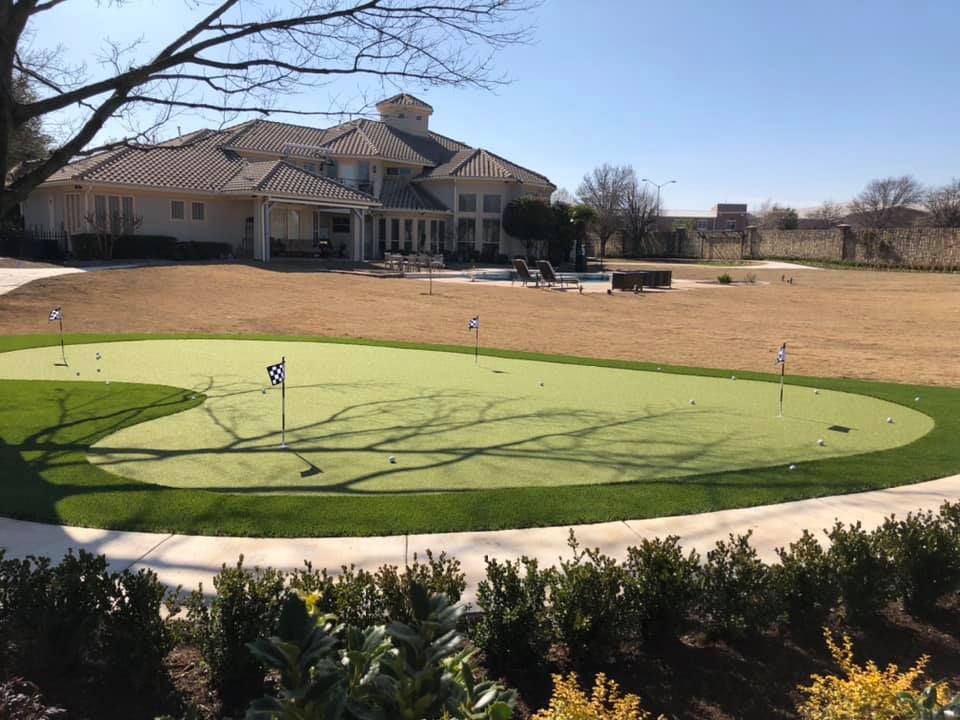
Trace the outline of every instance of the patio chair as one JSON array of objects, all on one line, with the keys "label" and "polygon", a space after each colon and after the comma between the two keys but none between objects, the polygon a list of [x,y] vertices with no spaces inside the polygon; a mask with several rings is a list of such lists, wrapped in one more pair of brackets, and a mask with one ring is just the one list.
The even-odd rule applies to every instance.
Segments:
[{"label": "patio chair", "polygon": [[568,286],[579,287],[581,282],[577,276],[569,274],[562,274],[556,273],[551,263],[546,260],[539,260],[537,264],[544,283],[549,287],[560,285],[561,290]]},{"label": "patio chair", "polygon": [[444,269],[445,267],[444,258],[443,254],[437,254],[432,256],[430,260],[430,267],[434,269]]},{"label": "patio chair", "polygon": [[541,278],[539,273],[535,271],[531,272],[525,260],[521,258],[516,258],[513,262],[515,271],[524,286],[527,286],[531,282],[535,283],[535,287],[539,287]]}]

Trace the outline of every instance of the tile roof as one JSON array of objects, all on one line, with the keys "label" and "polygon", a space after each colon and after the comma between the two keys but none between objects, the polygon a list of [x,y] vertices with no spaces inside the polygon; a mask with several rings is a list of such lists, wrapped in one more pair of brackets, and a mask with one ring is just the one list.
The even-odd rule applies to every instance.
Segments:
[{"label": "tile roof", "polygon": [[426,102],[412,95],[405,93],[399,93],[389,98],[379,101],[376,106],[379,107],[383,105],[392,105],[413,106],[425,108],[433,111],[433,108]]},{"label": "tile roof", "polygon": [[427,191],[412,184],[406,178],[385,178],[381,189],[380,200],[384,209],[403,210],[449,212],[448,208],[430,195]]},{"label": "tile roof", "polygon": [[455,153],[448,161],[433,168],[423,174],[421,178],[452,177],[467,178],[489,178],[548,184],[551,182],[544,176],[511,162],[484,149],[472,149],[468,148]]},{"label": "tile roof", "polygon": [[245,163],[231,180],[226,183],[223,189],[226,192],[260,192],[275,195],[290,195],[304,197],[314,197],[363,203],[376,204],[376,198],[370,195],[348,187],[329,178],[310,173],[283,160]]}]

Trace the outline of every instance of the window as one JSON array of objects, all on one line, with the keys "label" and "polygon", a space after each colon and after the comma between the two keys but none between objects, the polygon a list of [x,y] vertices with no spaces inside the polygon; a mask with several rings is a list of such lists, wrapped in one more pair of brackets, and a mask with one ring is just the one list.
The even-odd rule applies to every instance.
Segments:
[{"label": "window", "polygon": [[413,222],[410,218],[403,221],[404,228],[403,237],[403,248],[405,252],[412,252],[413,234]]},{"label": "window", "polygon": [[191,203],[191,220],[200,222],[205,221],[205,203],[195,201]]},{"label": "window", "polygon": [[460,218],[458,222],[457,233],[457,246],[459,250],[468,252],[474,250],[475,246],[475,234],[476,228],[474,218]]},{"label": "window", "polygon": [[384,255],[386,248],[386,218],[379,218],[378,221],[377,231],[378,239],[378,247],[380,256]]},{"label": "window", "polygon": [[737,228],[737,224],[736,220],[727,220],[726,223],[726,229],[729,230],[736,230]]},{"label": "window", "polygon": [[386,174],[389,176],[409,176],[411,173],[411,168],[407,167],[386,167]]},{"label": "window", "polygon": [[475,194],[459,194],[459,212],[476,212],[477,207]]},{"label": "window", "polygon": [[403,119],[406,117],[404,113],[398,113],[397,116],[398,119]]},{"label": "window", "polygon": [[430,252],[435,254],[438,250],[438,234],[437,236],[438,229],[436,220],[431,220],[429,223],[429,232]]},{"label": "window", "polygon": [[439,253],[443,253],[446,247],[445,243],[446,239],[446,225],[445,221],[439,221],[438,226],[438,243],[437,250]]},{"label": "window", "polygon": [[418,224],[418,231],[417,248],[418,252],[426,249],[427,245],[427,221],[421,220]]},{"label": "window", "polygon": [[311,162],[304,162],[304,170],[309,173],[314,174],[316,173],[316,164]]},{"label": "window", "polygon": [[122,202],[122,213],[125,218],[129,219],[133,219],[134,215],[133,200],[133,196],[125,196],[121,198]]},{"label": "window", "polygon": [[501,199],[500,195],[491,195],[485,194],[483,197],[483,213],[500,213],[501,209]]},{"label": "window", "polygon": [[399,244],[400,238],[399,219],[395,218],[391,218],[391,252],[398,252],[400,247]]},{"label": "window", "polygon": [[332,231],[335,233],[350,233],[350,219],[349,214],[345,216],[334,216],[332,222]]},{"label": "window", "polygon": [[484,219],[482,222],[482,251],[485,258],[493,259],[499,253],[500,239],[500,223],[499,219]]},{"label": "window", "polygon": [[706,231],[708,228],[708,220],[697,220],[697,224],[696,226],[698,231]]},{"label": "window", "polygon": [[81,195],[78,193],[68,193],[66,196],[66,227],[69,232],[74,233],[80,232],[82,228],[83,218]]},{"label": "window", "polygon": [[287,229],[287,238],[293,240],[300,240],[300,213],[298,210],[290,209],[288,210]]},{"label": "window", "polygon": [[416,120],[418,121],[422,121],[422,116],[416,116]]},{"label": "window", "polygon": [[[172,200],[170,203],[170,216],[172,220],[185,220],[185,203],[181,200]],[[98,206],[98,214],[100,212]]]}]

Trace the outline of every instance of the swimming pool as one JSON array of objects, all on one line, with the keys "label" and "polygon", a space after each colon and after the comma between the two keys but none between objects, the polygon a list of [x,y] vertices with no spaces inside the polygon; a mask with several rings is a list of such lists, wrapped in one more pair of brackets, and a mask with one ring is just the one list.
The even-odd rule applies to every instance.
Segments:
[{"label": "swimming pool", "polygon": [[[516,271],[510,270],[481,270],[479,271],[469,271],[462,273],[463,277],[475,281],[519,281]],[[581,283],[605,282],[609,282],[610,278],[609,273],[604,273],[596,272],[594,273],[561,273],[564,275],[572,275],[578,278]]]}]

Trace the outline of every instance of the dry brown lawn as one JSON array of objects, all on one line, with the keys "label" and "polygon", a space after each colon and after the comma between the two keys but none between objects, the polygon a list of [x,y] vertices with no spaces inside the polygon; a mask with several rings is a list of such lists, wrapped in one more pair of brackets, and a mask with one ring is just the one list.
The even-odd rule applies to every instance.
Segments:
[{"label": "dry brown lawn", "polygon": [[[790,373],[960,386],[960,275],[832,270],[793,270],[794,285],[780,282],[781,271],[736,268],[728,271],[737,280],[754,271],[760,283],[657,293],[609,295],[434,282],[434,295],[428,297],[426,282],[316,272],[308,266],[258,267],[240,264],[202,264],[107,271],[63,276],[31,283],[0,298],[0,334],[49,333],[47,314],[51,306],[64,305],[67,332],[207,332],[358,337],[470,345],[467,319],[478,313],[482,319],[482,339],[485,346],[564,354],[763,371],[774,371],[775,350],[784,339],[790,344]],[[713,279],[721,270],[698,267],[674,268],[676,278]]]}]

